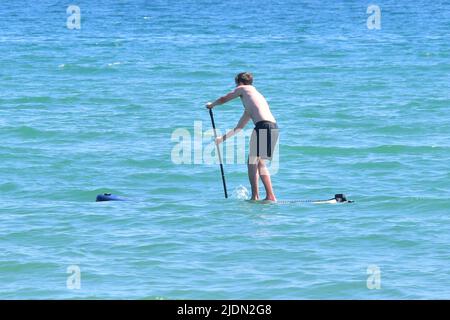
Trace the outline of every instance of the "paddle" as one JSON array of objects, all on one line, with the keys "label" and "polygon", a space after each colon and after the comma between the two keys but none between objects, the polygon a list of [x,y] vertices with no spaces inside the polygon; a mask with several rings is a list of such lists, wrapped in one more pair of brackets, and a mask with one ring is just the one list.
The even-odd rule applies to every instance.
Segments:
[{"label": "paddle", "polygon": [[[222,178],[223,186],[224,190],[225,198],[228,198],[227,189],[225,179],[224,171],[223,166],[222,159],[219,146],[216,143],[216,148],[218,155],[220,166]],[[212,126],[214,131],[214,135],[215,139],[217,139],[217,135],[216,130],[212,109],[209,109],[209,113],[211,118]]]}]

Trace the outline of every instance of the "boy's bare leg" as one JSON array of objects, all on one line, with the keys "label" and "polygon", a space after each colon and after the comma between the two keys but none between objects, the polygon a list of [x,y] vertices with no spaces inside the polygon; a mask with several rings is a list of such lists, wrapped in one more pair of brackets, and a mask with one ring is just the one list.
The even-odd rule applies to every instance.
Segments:
[{"label": "boy's bare leg", "polygon": [[270,173],[265,164],[263,159],[260,159],[258,163],[258,168],[259,174],[264,185],[266,192],[266,196],[265,200],[276,201],[276,198],[273,192],[270,175]]},{"label": "boy's bare leg", "polygon": [[259,200],[259,189],[258,185],[259,179],[258,164],[257,160],[255,161],[250,161],[250,158],[248,161],[248,172],[249,180],[251,185],[252,195],[251,200]]}]

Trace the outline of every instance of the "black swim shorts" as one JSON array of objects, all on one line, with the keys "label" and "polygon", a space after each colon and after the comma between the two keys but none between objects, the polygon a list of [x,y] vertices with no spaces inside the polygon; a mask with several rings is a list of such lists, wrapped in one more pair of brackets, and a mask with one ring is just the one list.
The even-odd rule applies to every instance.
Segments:
[{"label": "black swim shorts", "polygon": [[273,155],[275,147],[279,137],[279,130],[277,124],[269,121],[258,121],[255,125],[250,141],[250,145],[249,160],[250,163],[255,163],[256,156],[262,159],[272,160]]}]

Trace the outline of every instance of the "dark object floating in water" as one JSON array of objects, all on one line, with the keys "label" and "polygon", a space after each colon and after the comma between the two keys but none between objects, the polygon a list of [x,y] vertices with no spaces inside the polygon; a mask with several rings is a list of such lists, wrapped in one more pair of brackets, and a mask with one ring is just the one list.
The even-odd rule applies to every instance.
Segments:
[{"label": "dark object floating in water", "polygon": [[96,202],[111,201],[125,201],[128,200],[119,196],[113,195],[109,193],[105,193],[103,194],[97,195],[96,200]]}]

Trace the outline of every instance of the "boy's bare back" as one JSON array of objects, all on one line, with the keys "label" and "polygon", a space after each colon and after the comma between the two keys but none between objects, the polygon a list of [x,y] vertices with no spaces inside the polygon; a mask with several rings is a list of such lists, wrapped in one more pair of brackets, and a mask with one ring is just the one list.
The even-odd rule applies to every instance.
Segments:
[{"label": "boy's bare back", "polygon": [[269,106],[266,100],[262,94],[258,92],[256,88],[252,85],[241,85],[236,87],[233,91],[223,97],[227,101],[231,100],[239,96],[245,108],[246,113],[250,116],[254,124],[260,121],[268,121],[276,123],[276,121],[270,110]]}]

